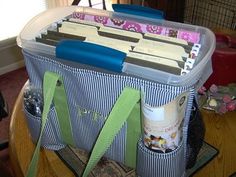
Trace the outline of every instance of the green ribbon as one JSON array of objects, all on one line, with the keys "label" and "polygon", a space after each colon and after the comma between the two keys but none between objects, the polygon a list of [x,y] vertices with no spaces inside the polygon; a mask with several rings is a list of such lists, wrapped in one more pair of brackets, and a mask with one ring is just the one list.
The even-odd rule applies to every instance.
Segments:
[{"label": "green ribbon", "polygon": [[39,137],[31,162],[30,162],[28,170],[26,174],[26,177],[35,177],[37,172],[37,168],[40,150],[40,147],[43,133],[47,120],[48,112],[49,114],[51,104],[54,98],[55,108],[56,106],[57,115],[60,126],[61,133],[63,141],[67,144],[74,145],[71,126],[69,116],[68,104],[67,104],[65,91],[62,80],[58,74],[50,72],[45,72],[43,83],[43,92],[44,106],[42,116],[41,128]]},{"label": "green ribbon", "polygon": [[[73,139],[72,130],[71,124],[70,117],[69,109],[66,97],[66,94],[62,78],[58,78],[56,90],[53,99],[57,114],[61,132],[62,140],[63,140],[65,144],[70,145],[75,147],[75,144]],[[55,73],[50,73],[53,74]]]},{"label": "green ribbon", "polygon": [[140,137],[141,133],[141,113],[140,102],[136,104],[132,111],[127,120],[127,128],[126,145],[125,162],[125,166],[126,165],[130,167],[135,168],[136,166],[137,148],[137,143]]},{"label": "green ribbon", "polygon": [[99,135],[95,144],[88,162],[83,174],[83,177],[86,177],[104,154],[111,144],[114,138],[119,131],[122,127],[128,118],[132,111],[135,106],[140,99],[140,92],[134,89],[125,87],[115,104],[104,125]]}]

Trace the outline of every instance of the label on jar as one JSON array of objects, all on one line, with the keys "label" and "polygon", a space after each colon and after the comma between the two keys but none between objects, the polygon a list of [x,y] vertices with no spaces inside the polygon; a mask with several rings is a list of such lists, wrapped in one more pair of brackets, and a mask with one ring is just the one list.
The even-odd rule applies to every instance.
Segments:
[{"label": "label on jar", "polygon": [[144,134],[143,136],[145,146],[152,150],[159,152],[163,152],[164,153],[169,152],[177,148],[180,144],[182,138],[182,134],[183,120],[184,119],[187,102],[187,97],[188,99],[189,92],[184,92],[175,99],[167,104],[159,107],[151,107],[150,105],[146,104],[142,100],[142,110]]}]

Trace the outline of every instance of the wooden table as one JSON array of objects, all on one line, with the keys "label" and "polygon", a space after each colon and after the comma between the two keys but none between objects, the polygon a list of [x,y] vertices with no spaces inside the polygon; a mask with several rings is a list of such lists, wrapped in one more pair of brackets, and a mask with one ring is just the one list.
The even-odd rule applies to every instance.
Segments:
[{"label": "wooden table", "polygon": [[219,150],[219,153],[217,157],[216,157],[208,164],[193,177],[229,177],[232,173],[236,172],[236,111],[232,112],[229,112],[223,115],[220,115],[212,112],[206,111],[202,111],[205,124],[206,128],[206,133],[205,138],[206,142],[207,142],[215,147]]},{"label": "wooden table", "polygon": [[[211,112],[202,111],[206,125],[206,141],[220,150],[219,155],[196,174],[195,177],[227,177],[234,172],[236,172],[236,112],[228,113],[222,116]],[[13,164],[13,167],[17,177],[23,177],[26,172],[29,163],[35,146],[31,141],[29,133],[24,116],[22,108],[22,97],[23,93],[21,91],[15,104],[11,119],[10,130],[10,157]],[[73,173],[69,170],[57,156],[53,151],[42,149],[40,153],[39,165],[38,172],[38,177],[73,177]]]}]

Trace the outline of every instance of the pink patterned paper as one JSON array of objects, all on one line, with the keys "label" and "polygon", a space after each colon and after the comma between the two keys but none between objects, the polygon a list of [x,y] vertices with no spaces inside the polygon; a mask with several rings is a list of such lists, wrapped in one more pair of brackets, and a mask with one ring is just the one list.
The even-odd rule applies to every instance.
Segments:
[{"label": "pink patterned paper", "polygon": [[[179,30],[177,38],[183,39],[190,42],[193,41],[193,43],[199,43],[200,39],[200,35],[199,33],[183,30]],[[194,42],[195,41],[197,42]]]},{"label": "pink patterned paper", "polygon": [[153,25],[149,24],[145,24],[133,21],[129,21],[116,18],[110,18],[106,16],[100,16],[96,15],[86,14],[79,12],[75,12],[72,14],[72,18],[76,18],[77,19],[91,21],[103,24],[105,26],[107,26],[126,30],[131,31],[142,33],[150,33],[162,35],[186,40],[188,42],[195,43],[199,43],[200,41],[200,33],[192,31],[189,31],[181,29],[178,30],[173,28],[169,28],[162,26]]},{"label": "pink patterned paper", "polygon": [[158,35],[162,34],[163,29],[164,31],[163,27],[154,25],[149,25],[149,23],[146,27],[147,32],[156,34],[160,34]]},{"label": "pink patterned paper", "polygon": [[138,23],[129,21],[126,21],[122,28],[123,29],[128,31],[132,31],[141,33],[142,32],[141,27],[142,26]]},{"label": "pink patterned paper", "polygon": [[101,24],[106,25],[109,18],[104,16],[94,16],[94,21],[98,23],[103,23]]}]

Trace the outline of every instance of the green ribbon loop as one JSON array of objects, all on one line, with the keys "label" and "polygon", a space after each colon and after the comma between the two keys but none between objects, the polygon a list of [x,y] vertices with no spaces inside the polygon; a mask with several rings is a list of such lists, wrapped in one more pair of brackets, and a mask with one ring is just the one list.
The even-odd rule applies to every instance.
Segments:
[{"label": "green ribbon loop", "polygon": [[65,90],[64,88],[63,81],[58,74],[50,72],[45,72],[43,83],[43,94],[44,104],[42,116],[42,120],[40,133],[39,137],[31,162],[30,162],[28,170],[26,174],[26,177],[35,177],[37,173],[37,168],[40,150],[40,148],[43,132],[48,118],[47,118],[53,99],[57,113],[57,115],[60,126],[61,133],[63,141],[67,144],[74,145],[74,143],[72,133],[72,129],[71,127],[69,113]]},{"label": "green ribbon loop", "polygon": [[115,104],[104,125],[98,137],[93,149],[87,165],[84,171],[83,176],[84,177],[86,177],[104,154],[111,144],[115,136],[119,131],[122,127],[128,118],[132,111],[135,106],[140,99],[140,92],[134,89],[126,87],[121,94]]}]

